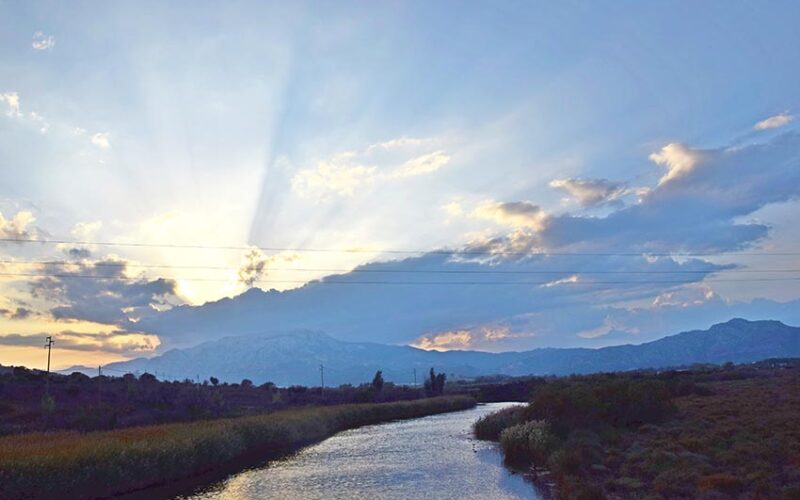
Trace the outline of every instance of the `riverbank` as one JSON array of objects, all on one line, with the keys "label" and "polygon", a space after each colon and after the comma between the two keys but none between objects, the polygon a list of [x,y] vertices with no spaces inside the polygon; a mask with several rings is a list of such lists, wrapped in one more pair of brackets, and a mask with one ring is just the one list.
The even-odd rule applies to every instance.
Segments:
[{"label": "riverbank", "polygon": [[400,402],[314,407],[272,413],[264,415],[197,422],[159,425],[89,433],[67,432],[25,434],[0,438],[0,479],[4,498],[92,498],[116,495],[166,483],[204,473],[254,454],[263,454],[272,457],[291,452],[311,443],[318,442],[343,430],[394,420],[413,418],[475,407],[474,399],[458,396]]},{"label": "riverbank", "polygon": [[508,464],[529,469],[536,483],[542,486],[554,486],[555,496],[562,498],[623,498],[655,496],[669,498],[728,497],[767,498],[797,498],[800,491],[800,431],[796,423],[800,408],[800,364],[796,361],[775,361],[749,365],[714,367],[677,371],[602,374],[553,380],[534,392],[529,406],[501,411],[480,420],[473,428],[477,438],[499,440]]}]

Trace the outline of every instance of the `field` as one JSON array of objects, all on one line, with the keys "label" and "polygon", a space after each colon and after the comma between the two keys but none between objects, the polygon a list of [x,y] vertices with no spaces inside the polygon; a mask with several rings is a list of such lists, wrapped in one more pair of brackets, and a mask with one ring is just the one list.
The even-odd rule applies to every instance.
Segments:
[{"label": "field", "polygon": [[537,482],[562,498],[800,498],[800,365],[797,361],[785,360],[758,364],[655,373],[603,374],[550,381],[532,394],[530,405],[491,416],[475,424],[475,433],[479,438],[499,440],[510,465],[528,469]]},{"label": "field", "polygon": [[300,407],[413,400],[436,394],[421,387],[400,386],[388,382],[377,385],[368,381],[358,386],[344,385],[325,389],[300,386],[280,387],[267,383],[257,386],[245,379],[238,383],[221,383],[213,378],[199,383],[188,380],[178,381],[162,381],[147,373],[137,377],[130,373],[119,377],[97,376],[91,378],[80,373],[64,375],[31,370],[22,367],[0,368],[0,436],[39,431],[68,430],[93,431],[176,422],[182,422],[260,414]]},{"label": "field", "polygon": [[453,396],[401,402],[309,407],[260,415],[185,423],[177,423],[84,433],[75,432],[28,433],[0,438],[0,482],[3,498],[67,498],[108,496],[166,483],[202,473],[248,456],[276,456],[323,439],[345,429],[392,420],[411,418],[469,408],[475,405],[473,398]]}]

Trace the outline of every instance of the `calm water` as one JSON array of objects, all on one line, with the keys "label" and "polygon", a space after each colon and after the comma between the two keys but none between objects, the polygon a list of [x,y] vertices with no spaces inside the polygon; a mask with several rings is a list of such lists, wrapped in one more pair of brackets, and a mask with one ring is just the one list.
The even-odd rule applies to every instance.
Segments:
[{"label": "calm water", "polygon": [[505,468],[496,444],[474,440],[471,436],[470,426],[479,417],[510,405],[506,403],[491,403],[469,410],[398,422],[369,426],[343,432],[282,460],[272,462],[262,468],[241,472],[188,499],[253,499],[270,498],[293,499],[340,499],[349,498],[390,499],[422,498],[443,499],[499,499],[538,498],[532,484]]}]

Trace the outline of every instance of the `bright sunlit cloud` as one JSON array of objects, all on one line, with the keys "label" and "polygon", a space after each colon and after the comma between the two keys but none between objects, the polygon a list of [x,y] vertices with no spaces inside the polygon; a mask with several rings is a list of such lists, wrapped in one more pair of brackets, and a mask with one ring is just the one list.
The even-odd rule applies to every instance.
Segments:
[{"label": "bright sunlit cloud", "polygon": [[56,42],[55,37],[51,35],[45,35],[43,32],[39,31],[34,33],[32,43],[32,48],[36,50],[50,50],[55,46]]},{"label": "bright sunlit cloud", "polygon": [[777,128],[782,127],[788,124],[794,120],[794,116],[789,114],[788,112],[783,112],[760,121],[755,124],[754,129],[757,130],[765,130]]}]

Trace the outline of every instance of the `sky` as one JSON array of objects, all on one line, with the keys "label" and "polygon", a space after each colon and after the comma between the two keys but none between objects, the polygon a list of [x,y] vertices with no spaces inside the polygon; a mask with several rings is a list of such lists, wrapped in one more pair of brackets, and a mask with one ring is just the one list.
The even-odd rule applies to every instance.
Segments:
[{"label": "sky", "polygon": [[[315,326],[339,337],[441,349],[499,350],[641,342],[723,316],[781,314],[800,296],[800,204],[800,68],[796,63],[800,6],[795,2],[381,2],[0,2],[0,363],[42,366],[44,336],[55,336],[59,366],[101,364],[189,345],[238,331],[201,331],[175,319],[256,287],[266,291],[263,300],[293,303],[294,316],[276,314],[282,327]],[[385,331],[375,325],[404,316]]]}]

